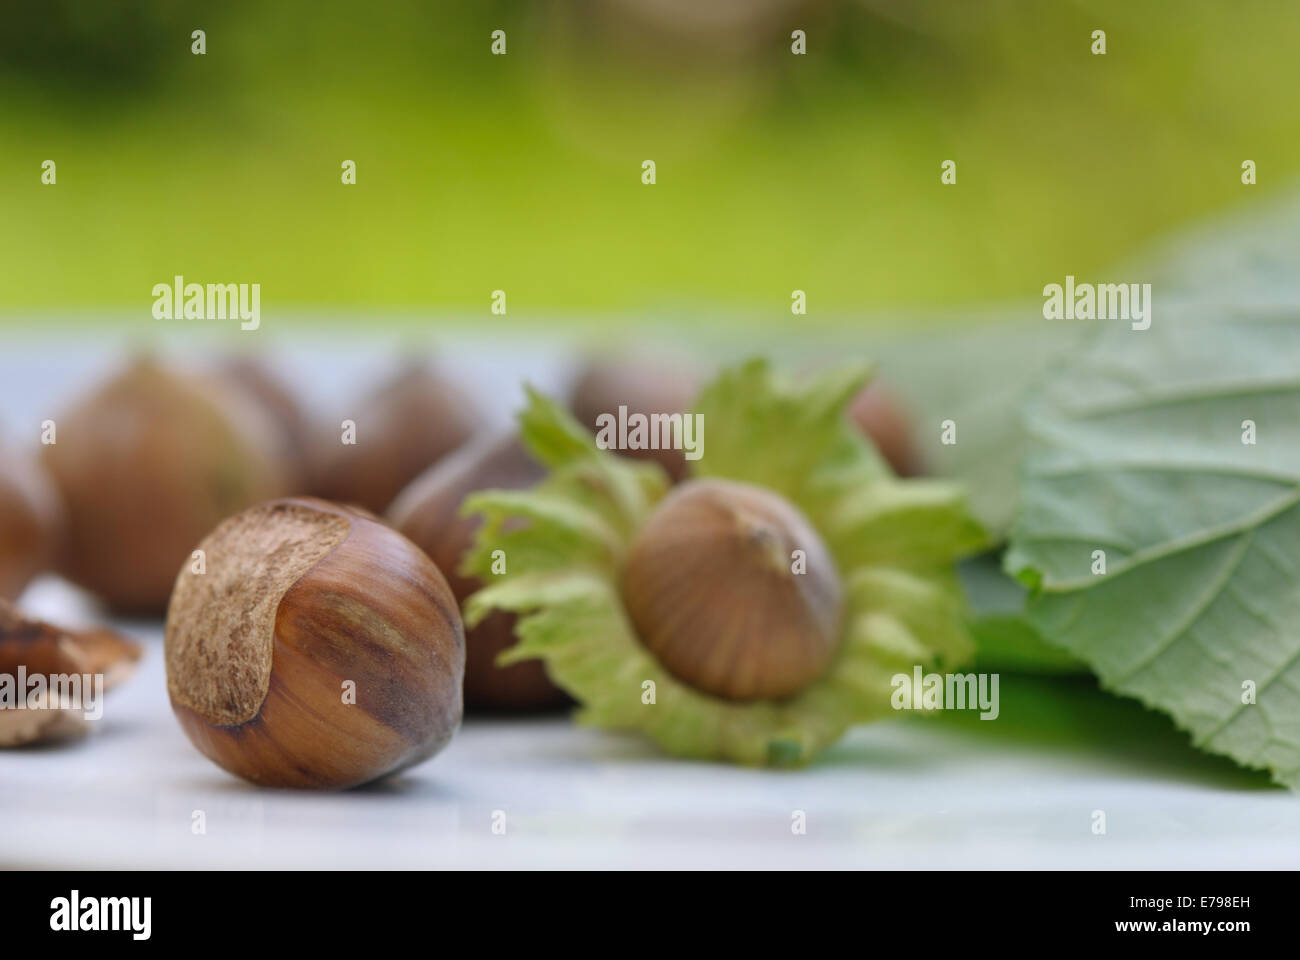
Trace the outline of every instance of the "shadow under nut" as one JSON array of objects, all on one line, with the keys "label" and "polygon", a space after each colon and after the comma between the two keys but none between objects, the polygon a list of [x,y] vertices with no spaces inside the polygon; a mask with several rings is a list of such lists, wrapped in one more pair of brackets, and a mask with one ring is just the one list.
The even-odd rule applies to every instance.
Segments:
[{"label": "shadow under nut", "polygon": [[[461,719],[465,649],[461,623],[452,592],[434,563],[413,544],[385,525],[329,503],[304,499],[272,501],[225,521],[201,546],[208,554],[207,574],[180,573],[167,624],[168,685],[175,714],[196,748],[225,769],[258,784],[277,787],[348,788],[400,771],[437,753],[451,738]],[[349,680],[355,687],[355,703],[343,695]]]}]

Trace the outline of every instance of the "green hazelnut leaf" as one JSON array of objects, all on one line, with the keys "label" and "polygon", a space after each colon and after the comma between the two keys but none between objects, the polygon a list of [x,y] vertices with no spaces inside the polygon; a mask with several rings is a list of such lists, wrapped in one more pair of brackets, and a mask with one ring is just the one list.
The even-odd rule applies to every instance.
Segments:
[{"label": "green hazelnut leaf", "polygon": [[963,561],[959,566],[959,574],[971,611],[970,628],[976,643],[975,670],[982,673],[1000,673],[1040,674],[1048,676],[1091,675],[1086,664],[1044,639],[1028,620],[1025,613],[1027,591],[1024,585],[1003,571],[1000,554],[992,552]]},{"label": "green hazelnut leaf", "polygon": [[1134,331],[1126,324],[1107,324],[1067,370],[1035,396],[1025,413],[1034,444],[1025,468],[1022,505],[1005,559],[1006,570],[1031,587],[1026,616],[1043,637],[1091,666],[1105,688],[1170,714],[1201,749],[1229,756],[1245,766],[1268,769],[1279,782],[1300,788],[1300,440],[1300,324],[1295,313],[1254,311],[1246,317],[1200,318],[1169,310],[1146,330]]},{"label": "green hazelnut leaf", "polygon": [[466,621],[472,625],[497,608],[517,613],[517,645],[501,655],[501,664],[540,657],[552,679],[579,701],[579,721],[601,728],[642,731],[673,755],[769,766],[804,765],[853,724],[890,715],[891,678],[921,665],[928,670],[960,664],[972,650],[954,561],[986,545],[986,538],[952,485],[898,480],[846,417],[845,407],[867,377],[866,368],[833,373],[796,385],[756,360],[724,373],[702,392],[696,408],[707,428],[703,458],[690,463],[695,476],[726,478],[767,488],[788,498],[813,524],[831,552],[845,588],[840,647],[827,672],[798,693],[784,700],[732,702],[697,690],[670,673],[639,641],[621,600],[620,578],[631,541],[669,489],[662,469],[602,450],[557,404],[532,391],[520,421],[523,440],[552,470],[539,486],[527,492],[486,491],[468,498],[464,510],[484,517],[464,568],[487,584],[466,602]]}]

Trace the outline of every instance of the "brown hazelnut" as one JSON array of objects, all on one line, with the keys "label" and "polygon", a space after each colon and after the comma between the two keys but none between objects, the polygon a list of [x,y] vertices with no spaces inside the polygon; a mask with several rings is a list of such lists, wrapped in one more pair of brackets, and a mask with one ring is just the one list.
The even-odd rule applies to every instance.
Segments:
[{"label": "brown hazelnut", "polygon": [[168,690],[175,715],[194,745],[218,766],[257,784],[279,787],[342,789],[365,783],[428,759],[448,743],[461,720],[464,647],[462,622],[450,587],[429,557],[399,533],[359,512],[309,497],[263,503],[222,522],[199,546],[206,567],[200,572],[187,563],[177,578],[166,620],[165,651]]},{"label": "brown hazelnut", "polygon": [[266,363],[249,354],[239,354],[225,358],[216,369],[216,378],[230,388],[243,394],[260,406],[280,430],[297,475],[295,485],[306,484],[306,458],[310,435],[309,422],[296,395],[285,382],[278,377]]},{"label": "brown hazelnut", "polygon": [[[601,414],[617,415],[620,406],[626,406],[629,414],[669,414],[686,412],[694,400],[698,385],[694,378],[681,370],[656,361],[639,362],[628,359],[600,359],[589,362],[576,378],[570,394],[569,406],[576,419],[594,433],[598,429],[597,420]],[[635,459],[652,460],[661,464],[675,483],[684,480],[689,473],[684,451],[676,449],[617,450],[621,454]]]},{"label": "brown hazelnut", "polygon": [[50,478],[37,464],[11,451],[0,450],[0,599],[16,599],[32,579],[50,566],[61,523],[61,508]]},{"label": "brown hazelnut", "polygon": [[[531,458],[514,433],[476,441],[428,470],[400,495],[389,510],[389,519],[398,530],[422,547],[445,573],[459,605],[483,585],[479,579],[458,574],[459,565],[471,545],[482,518],[463,516],[458,512],[466,495],[484,489],[527,489],[542,479],[546,471]],[[467,709],[508,710],[536,710],[569,702],[567,696],[548,679],[541,661],[529,660],[503,668],[494,663],[498,654],[514,645],[515,615],[496,610],[466,633],[465,705]]]},{"label": "brown hazelnut", "polygon": [[[361,401],[354,415],[345,415],[340,421],[322,425],[313,435],[311,455],[312,492],[326,499],[360,506],[381,515],[401,490],[427,468],[470,439],[478,424],[467,397],[456,387],[421,364],[412,364]],[[344,418],[355,423],[355,443],[342,443],[343,432],[340,425]]]},{"label": "brown hazelnut", "polygon": [[[102,674],[104,691],[110,690],[129,677],[141,655],[140,647],[132,641],[107,629],[66,630],[24,615],[12,605],[0,599],[0,675],[16,678],[21,667],[28,676],[40,675],[48,679],[60,675],[75,676]],[[40,710],[0,710],[0,747],[13,747],[73,738],[89,731],[82,704],[74,703],[51,704],[54,692],[48,688],[38,696]],[[31,698],[28,691],[18,691],[20,695]]]},{"label": "brown hazelnut", "polygon": [[857,394],[850,407],[850,414],[861,430],[872,442],[897,475],[905,477],[918,476],[922,471],[921,459],[915,445],[912,427],[906,414],[887,388],[878,381],[872,381]]},{"label": "brown hazelnut", "polygon": [[[777,699],[793,695],[817,679],[829,666],[838,648],[843,601],[842,585],[832,559],[816,530],[795,506],[773,492],[731,480],[690,480],[673,490],[659,505],[632,542],[622,578],[622,596],[639,639],[669,672],[696,689],[730,700]],[[797,562],[794,551],[803,551],[803,564]]]},{"label": "brown hazelnut", "polygon": [[277,432],[258,408],[206,381],[171,372],[150,359],[140,359],[56,420],[56,443],[43,447],[44,462],[63,496],[67,520],[57,564],[58,571],[124,614],[155,615],[165,608],[176,571],[197,540],[223,518],[254,503],[287,492],[288,479]]}]

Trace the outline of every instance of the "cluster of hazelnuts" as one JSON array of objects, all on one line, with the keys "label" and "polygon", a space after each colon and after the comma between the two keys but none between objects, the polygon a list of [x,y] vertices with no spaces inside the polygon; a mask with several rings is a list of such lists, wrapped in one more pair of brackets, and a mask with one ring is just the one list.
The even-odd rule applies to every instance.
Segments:
[{"label": "cluster of hazelnuts", "polygon": [[[342,444],[337,426],[314,424],[290,390],[263,365],[245,356],[202,375],[183,374],[153,359],[138,360],[56,419],[57,438],[36,461],[0,456],[0,597],[14,598],[34,575],[49,568],[91,592],[118,615],[166,617],[165,659],[172,707],[194,745],[221,766],[258,784],[337,788],[361,784],[425,760],[449,741],[464,709],[541,710],[569,702],[536,660],[498,668],[495,657],[514,643],[514,617],[499,611],[465,632],[459,607],[482,584],[458,572],[477,525],[459,511],[466,496],[481,489],[529,489],[545,475],[513,434],[486,431],[471,399],[428,366],[411,364],[368,395],[354,413],[359,442]],[[688,408],[697,382],[676,369],[608,359],[589,362],[574,382],[569,405],[576,418],[594,429],[598,415],[627,406],[630,412],[676,412]],[[914,474],[918,466],[905,421],[889,396],[873,385],[858,396],[851,413],[899,474]],[[673,638],[656,630],[651,613],[631,607],[638,631],[671,668],[675,659]],[[686,463],[679,450],[628,452],[657,459],[675,482],[686,478]],[[656,577],[656,550],[651,543],[633,555],[648,583]],[[669,511],[709,509],[706,501],[673,507]]]}]

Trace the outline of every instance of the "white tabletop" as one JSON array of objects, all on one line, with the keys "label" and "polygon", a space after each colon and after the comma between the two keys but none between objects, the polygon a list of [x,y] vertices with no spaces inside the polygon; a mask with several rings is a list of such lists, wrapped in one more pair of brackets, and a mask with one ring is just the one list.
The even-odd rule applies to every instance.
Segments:
[{"label": "white tabletop", "polygon": [[[261,789],[232,778],[194,750],[170,714],[165,687],[159,626],[126,625],[146,646],[146,658],[132,682],[109,694],[108,710],[90,738],[67,746],[0,753],[0,866],[124,868],[491,868],[604,867],[627,868],[1015,868],[1293,868],[1300,865],[1300,798],[1190,754],[1183,763],[1144,764],[1104,738],[1086,748],[1015,742],[916,717],[858,728],[806,770],[764,771],[667,759],[645,741],[578,728],[565,718],[468,720],[444,753],[391,782],[347,793],[297,793]],[[28,604],[49,615],[69,605],[67,588],[47,579],[28,595]],[[1093,834],[1093,810],[1106,811],[1107,832]],[[796,810],[806,815],[806,834],[792,831]],[[193,832],[195,810],[204,812],[206,833]],[[504,812],[505,834],[492,832],[497,811]]]}]

